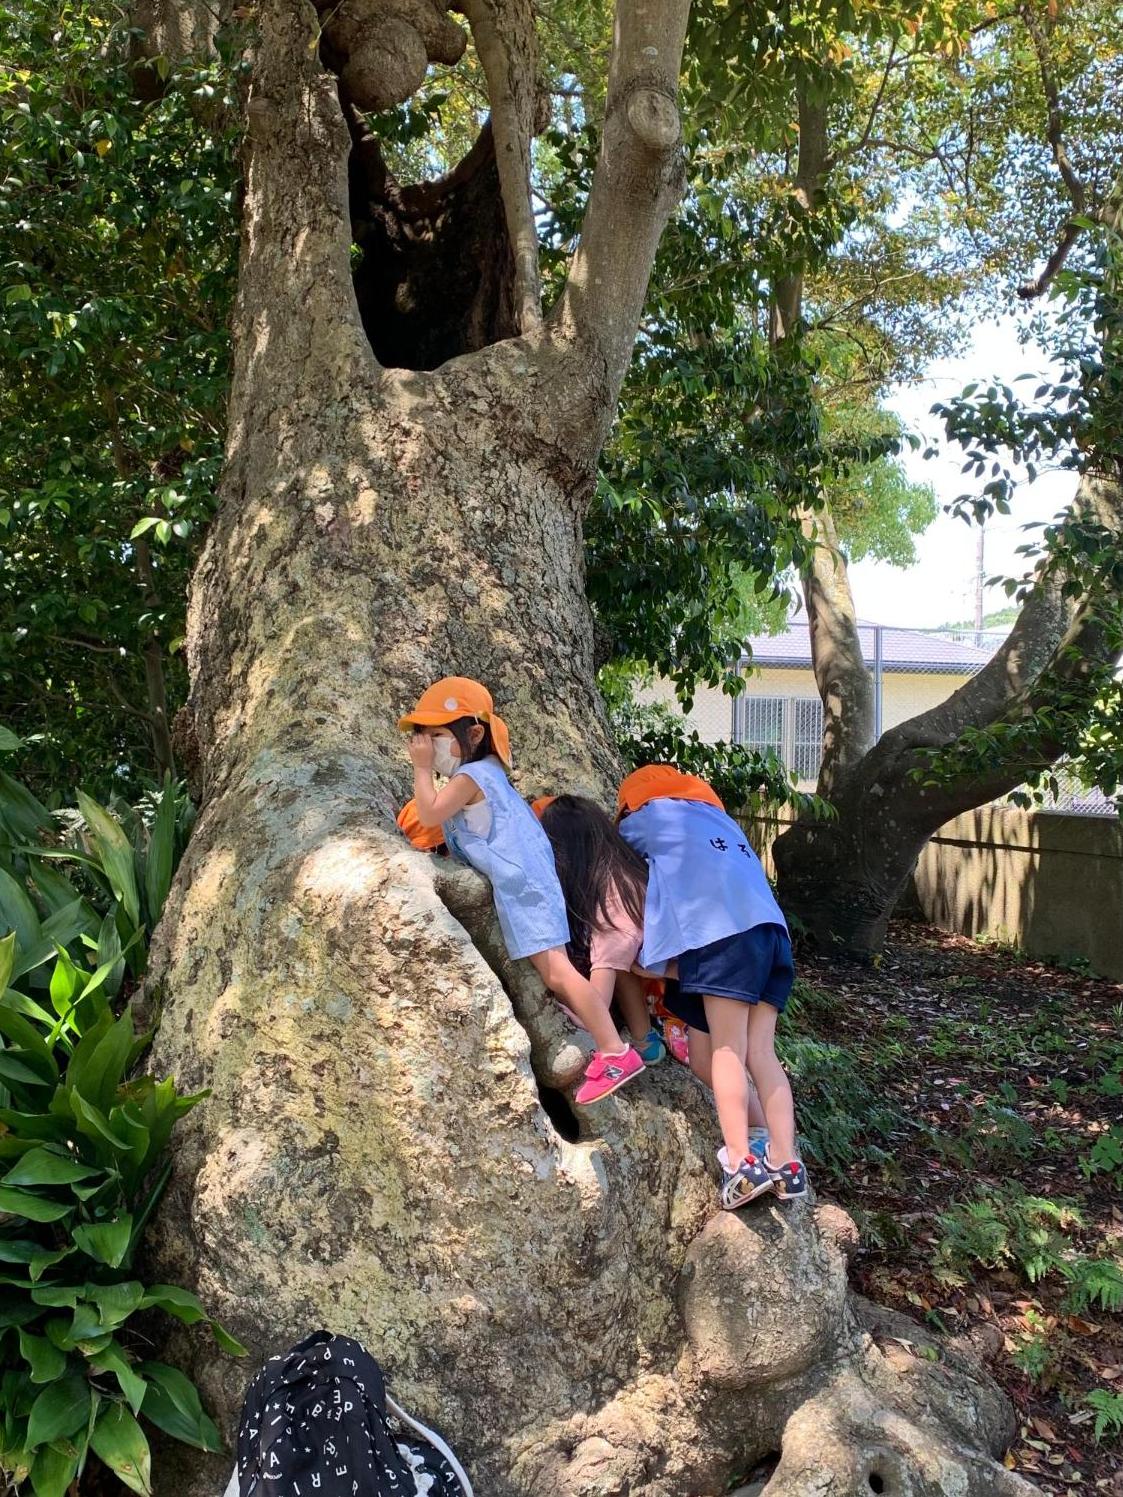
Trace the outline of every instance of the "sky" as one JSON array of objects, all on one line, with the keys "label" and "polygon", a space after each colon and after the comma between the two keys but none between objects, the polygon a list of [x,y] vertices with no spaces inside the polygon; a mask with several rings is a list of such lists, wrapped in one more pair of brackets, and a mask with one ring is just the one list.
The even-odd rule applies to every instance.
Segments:
[{"label": "sky", "polygon": [[[929,627],[974,618],[977,528],[941,511],[960,495],[981,489],[986,480],[961,473],[961,449],[943,444],[940,456],[926,462],[923,449],[943,433],[938,419],[929,414],[932,404],[957,393],[970,381],[1011,383],[1021,373],[1050,374],[1049,357],[1037,343],[1023,347],[1018,341],[1018,319],[1006,314],[976,327],[971,344],[961,356],[932,363],[921,382],[898,387],[887,403],[923,441],[919,452],[906,452],[901,461],[912,479],[932,483],[941,512],[929,529],[916,539],[917,564],[905,570],[871,559],[852,565],[850,574],[858,613],[863,619],[894,626]],[[1021,529],[1028,522],[1051,520],[1070,500],[1077,484],[1074,473],[1057,471],[1040,474],[1036,482],[1018,485],[1010,516],[997,516],[985,526],[985,577],[1021,575],[1025,562],[1014,554],[1017,547],[1036,536]],[[998,587],[986,591],[984,609],[988,612],[1007,606],[1009,601]],[[1028,384],[1022,388],[1031,396],[1037,384]]]}]

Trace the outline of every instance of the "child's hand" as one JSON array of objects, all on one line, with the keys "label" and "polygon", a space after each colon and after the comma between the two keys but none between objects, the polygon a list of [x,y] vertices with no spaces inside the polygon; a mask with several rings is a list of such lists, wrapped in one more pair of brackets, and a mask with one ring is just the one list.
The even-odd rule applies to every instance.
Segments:
[{"label": "child's hand", "polygon": [[410,757],[415,769],[427,770],[431,773],[433,769],[434,747],[431,736],[422,732],[417,732],[410,735],[408,742],[408,749]]}]

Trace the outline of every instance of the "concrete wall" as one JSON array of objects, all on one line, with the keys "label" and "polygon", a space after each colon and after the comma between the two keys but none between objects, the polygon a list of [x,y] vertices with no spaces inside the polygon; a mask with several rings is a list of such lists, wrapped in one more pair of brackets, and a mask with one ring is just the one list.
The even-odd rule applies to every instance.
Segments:
[{"label": "concrete wall", "polygon": [[[1085,961],[1093,972],[1123,982],[1123,820],[1117,817],[1070,815],[991,805],[968,812],[941,828],[925,847],[898,909],[942,928],[969,936],[986,935],[1013,945],[1033,956],[1062,962]],[[775,877],[770,846],[789,818],[745,822],[751,842],[761,856],[769,877]]]},{"label": "concrete wall", "polygon": [[1080,816],[988,806],[967,813],[940,829],[921,854],[913,880],[916,901],[923,918],[941,927],[968,935],[983,934],[1011,942],[1035,957],[1086,961],[1093,971],[1123,982],[1123,822],[1117,817]]}]

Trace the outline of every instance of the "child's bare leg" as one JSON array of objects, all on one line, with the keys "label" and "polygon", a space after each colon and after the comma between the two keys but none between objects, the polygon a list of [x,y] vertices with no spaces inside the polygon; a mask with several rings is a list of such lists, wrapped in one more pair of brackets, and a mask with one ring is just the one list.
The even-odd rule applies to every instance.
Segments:
[{"label": "child's bare leg", "polygon": [[617,972],[613,974],[615,981],[615,992],[633,1043],[641,1044],[651,1030],[651,1020],[644,992],[644,980],[630,972]]},{"label": "child's bare leg", "polygon": [[580,975],[570,962],[564,948],[558,947],[532,955],[530,959],[544,984],[570,1007],[582,1025],[589,1031],[598,1050],[606,1054],[619,1054],[626,1048],[622,1043],[608,1012],[609,999],[602,999],[589,981]]},{"label": "child's bare leg", "polygon": [[749,1006],[737,1000],[705,995],[703,1002],[710,1031],[712,1083],[716,1107],[730,1168],[735,1170],[749,1155],[748,1115],[749,1097],[749,1080],[746,1067],[749,1015]]},{"label": "child's bare leg", "polygon": [[774,1038],[778,1013],[773,1005],[762,1000],[751,1006],[748,1023],[747,1048],[747,1064],[764,1109],[770,1136],[769,1157],[773,1165],[778,1166],[797,1158],[796,1151],[794,1107],[789,1081],[775,1053]]},{"label": "child's bare leg", "polygon": [[[688,1026],[689,1052],[689,1063],[693,1073],[712,1091],[712,1051],[711,1036],[704,1031]],[[759,1097],[750,1075],[749,1079],[747,1120],[749,1129],[767,1129],[767,1123]]]}]

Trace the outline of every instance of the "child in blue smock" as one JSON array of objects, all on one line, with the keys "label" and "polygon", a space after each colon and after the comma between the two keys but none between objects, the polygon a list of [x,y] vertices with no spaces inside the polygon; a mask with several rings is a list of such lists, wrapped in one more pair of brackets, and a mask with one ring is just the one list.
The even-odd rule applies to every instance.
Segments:
[{"label": "child in blue smock", "polygon": [[[722,1206],[733,1210],[768,1190],[787,1200],[807,1194],[806,1172],[796,1153],[794,1106],[789,1081],[774,1051],[775,1027],[793,986],[794,970],[786,922],[744,831],[725,813],[718,796],[704,781],[663,765],[643,767],[627,777],[619,788],[619,834],[649,862],[641,966],[658,973],[677,960],[678,983],[668,982],[664,1005],[689,1026],[691,1048],[710,1046],[713,1093],[724,1140]],[[770,1141],[761,1154],[751,1148],[749,1134],[750,1075],[765,1113]]]},{"label": "child in blue smock", "polygon": [[[569,922],[550,844],[533,812],[512,785],[504,768],[512,763],[506,723],[495,714],[490,693],[479,683],[466,678],[443,678],[425,691],[412,711],[400,719],[399,728],[412,731],[408,749],[414,767],[416,815],[423,828],[441,826],[449,851],[489,879],[501,930],[511,958],[529,958],[547,988],[554,992],[591,1034],[597,1048],[574,1100],[584,1106],[616,1091],[646,1068],[633,1046],[624,1045],[610,1017],[607,1004],[570,962],[565,949],[569,938]],[[439,793],[434,783],[434,770],[448,781]]]}]

